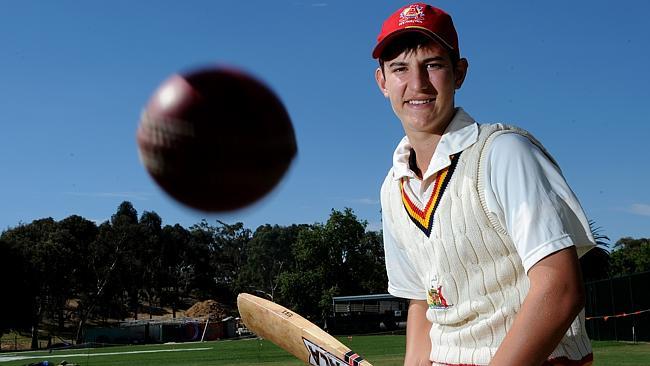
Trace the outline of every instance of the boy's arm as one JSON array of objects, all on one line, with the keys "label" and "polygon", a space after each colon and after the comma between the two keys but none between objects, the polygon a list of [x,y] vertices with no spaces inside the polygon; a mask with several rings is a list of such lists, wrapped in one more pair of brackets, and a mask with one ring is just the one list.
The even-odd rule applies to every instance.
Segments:
[{"label": "boy's arm", "polygon": [[528,273],[530,281],[530,289],[516,317],[512,327],[501,344],[490,364],[491,366],[522,365],[538,366],[543,363],[559,343],[573,321],[584,306],[584,289],[577,255],[575,247],[569,247],[549,255],[532,266]]},{"label": "boy's arm", "polygon": [[431,342],[429,332],[431,328],[431,324],[426,317],[426,312],[428,308],[426,300],[410,300],[407,318],[406,341],[406,348],[404,366],[431,366],[431,361],[429,360],[431,348]]}]

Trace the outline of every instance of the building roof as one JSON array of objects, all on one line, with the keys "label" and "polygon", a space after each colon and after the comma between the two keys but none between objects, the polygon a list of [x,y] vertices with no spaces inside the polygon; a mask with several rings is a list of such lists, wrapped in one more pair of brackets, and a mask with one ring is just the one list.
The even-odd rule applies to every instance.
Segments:
[{"label": "building roof", "polygon": [[344,296],[338,296],[332,298],[333,302],[350,301],[376,300],[394,300],[399,298],[387,293],[385,294],[376,294],[366,295]]}]

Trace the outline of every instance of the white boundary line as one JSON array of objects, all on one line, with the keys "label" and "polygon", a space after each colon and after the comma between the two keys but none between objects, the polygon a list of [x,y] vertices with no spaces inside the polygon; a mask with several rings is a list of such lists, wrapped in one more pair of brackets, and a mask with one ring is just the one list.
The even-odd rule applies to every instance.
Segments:
[{"label": "white boundary line", "polygon": [[51,355],[29,356],[10,356],[6,357],[0,356],[0,362],[7,362],[11,361],[32,359],[53,358],[52,356],[58,358],[81,357],[89,357],[102,356],[117,355],[138,354],[147,353],[170,352],[198,351],[202,351],[214,349],[211,347],[204,347],[202,348],[174,349],[167,350],[163,349],[159,350],[130,351],[120,352],[91,353],[81,354],[61,354]]}]

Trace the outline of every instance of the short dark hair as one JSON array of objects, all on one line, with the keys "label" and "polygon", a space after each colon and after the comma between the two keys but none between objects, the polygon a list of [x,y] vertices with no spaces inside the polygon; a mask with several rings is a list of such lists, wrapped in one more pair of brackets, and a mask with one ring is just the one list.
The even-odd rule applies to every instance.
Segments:
[{"label": "short dark hair", "polygon": [[[402,35],[399,35],[388,44],[383,50],[378,59],[381,70],[384,71],[384,63],[395,58],[405,51],[408,54],[414,52],[420,48],[436,42],[435,40],[419,32],[406,32]],[[451,60],[452,66],[455,66],[459,60],[455,52],[451,52],[446,46],[442,45],[449,55]]]}]

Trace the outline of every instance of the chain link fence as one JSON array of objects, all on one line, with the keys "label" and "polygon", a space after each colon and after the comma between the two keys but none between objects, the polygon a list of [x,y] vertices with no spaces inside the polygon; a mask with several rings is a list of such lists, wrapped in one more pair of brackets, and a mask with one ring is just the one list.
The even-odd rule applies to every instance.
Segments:
[{"label": "chain link fence", "polygon": [[586,283],[586,325],[589,336],[593,340],[642,341],[646,342],[650,341],[650,272],[646,272]]}]

